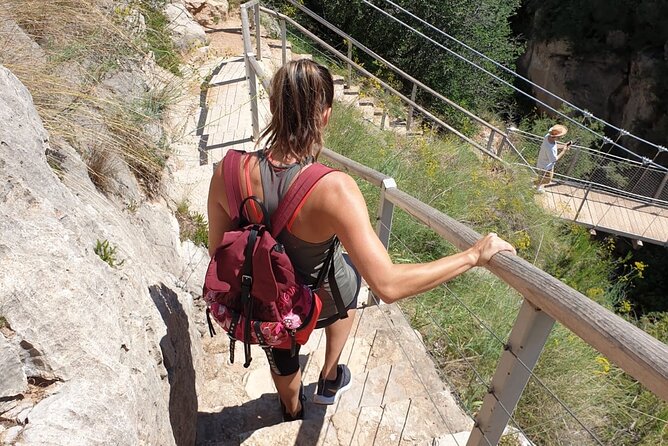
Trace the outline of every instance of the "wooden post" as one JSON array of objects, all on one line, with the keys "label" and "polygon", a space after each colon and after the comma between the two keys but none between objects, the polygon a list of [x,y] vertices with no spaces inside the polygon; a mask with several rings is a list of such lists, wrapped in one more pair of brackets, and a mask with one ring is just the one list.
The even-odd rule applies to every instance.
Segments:
[{"label": "wooden post", "polygon": [[256,56],[252,53],[246,53],[245,55],[249,85],[249,89],[251,105],[252,128],[254,141],[257,141],[259,137],[259,113],[257,91],[257,87],[256,74],[254,70],[250,65],[248,59]]},{"label": "wooden post", "polygon": [[[410,105],[409,107],[407,119],[406,124],[406,132],[410,131],[410,128],[412,124],[413,115],[414,109],[413,105]],[[411,102],[415,102],[417,91],[417,86],[414,82],[413,84],[411,96]]]},{"label": "wooden post", "polygon": [[[347,85],[351,87],[352,77],[352,66],[350,62],[348,62],[347,67],[348,67],[347,80]],[[348,47],[347,56],[349,60],[352,60],[352,43],[348,38]]]},{"label": "wooden post", "polygon": [[254,7],[255,22],[256,32],[256,56],[257,60],[261,60],[262,58],[261,46],[261,42],[260,9],[260,5],[258,2]]},{"label": "wooden post", "polygon": [[497,445],[506,427],[536,364],[554,324],[554,319],[525,300],[522,305],[490,385],[488,394],[484,397],[482,406],[476,418],[474,426],[466,446],[480,446]]},{"label": "wooden post", "polygon": [[[381,186],[380,206],[378,210],[376,231],[379,238],[386,250],[389,248],[389,243],[393,216],[394,204],[386,198],[386,191],[389,189],[396,189],[397,185],[393,178],[387,178],[382,181]],[[374,304],[371,295],[368,302],[369,305]]]},{"label": "wooden post", "polygon": [[492,129],[490,133],[490,134],[487,145],[487,151],[490,152],[494,152],[493,149],[493,145],[496,134],[495,130]]},{"label": "wooden post", "polygon": [[287,62],[287,40],[286,23],[285,19],[281,19],[280,22],[281,31],[282,49],[282,65],[285,65]]}]

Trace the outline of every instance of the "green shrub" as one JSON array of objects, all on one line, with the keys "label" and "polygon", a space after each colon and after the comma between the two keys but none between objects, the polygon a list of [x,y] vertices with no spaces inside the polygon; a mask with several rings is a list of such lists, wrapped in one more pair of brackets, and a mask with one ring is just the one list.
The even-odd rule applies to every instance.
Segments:
[{"label": "green shrub", "polygon": [[188,239],[192,241],[198,246],[206,248],[208,247],[208,224],[205,218],[205,216],[200,213],[190,211],[187,201],[182,201],[177,207],[175,215],[179,224],[180,232],[180,238],[182,241]]},{"label": "green shrub", "polygon": [[98,239],[94,248],[94,252],[105,262],[111,267],[119,267],[124,264],[124,260],[119,261],[117,257],[116,247],[111,245],[107,239],[102,241]]},{"label": "green shrub", "polygon": [[148,50],[152,51],[158,65],[178,76],[182,76],[179,67],[181,60],[180,56],[171,38],[169,31],[169,21],[163,12],[161,7],[164,6],[164,1],[152,2],[153,1],[142,0],[139,4],[139,8],[146,20],[146,31],[145,40]]}]

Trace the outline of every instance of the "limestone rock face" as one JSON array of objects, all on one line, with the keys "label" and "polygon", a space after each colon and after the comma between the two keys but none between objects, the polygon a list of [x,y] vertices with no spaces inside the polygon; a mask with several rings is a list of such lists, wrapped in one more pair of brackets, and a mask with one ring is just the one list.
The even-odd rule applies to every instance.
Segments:
[{"label": "limestone rock face", "polygon": [[229,10],[229,4],[227,0],[186,0],[185,5],[199,24],[203,26],[209,26],[218,24],[226,20]]},{"label": "limestone rock face", "polygon": [[170,3],[165,6],[164,12],[169,21],[169,29],[176,46],[184,54],[188,53],[194,48],[202,46],[206,44],[206,36],[203,29],[194,19],[188,10],[185,5],[177,3]]},{"label": "limestone rock face", "polygon": [[[0,417],[1,421],[0,442],[22,445],[64,444],[73,445],[119,444],[178,445],[194,444],[197,413],[195,373],[201,361],[200,335],[192,321],[193,297],[187,290],[196,290],[201,278],[201,251],[179,241],[177,222],[163,203],[146,203],[129,212],[100,194],[86,177],[83,162],[67,143],[56,140],[53,149],[27,89],[5,68],[0,65],[0,272]],[[102,257],[94,252],[97,244],[106,240],[115,251]]]}]

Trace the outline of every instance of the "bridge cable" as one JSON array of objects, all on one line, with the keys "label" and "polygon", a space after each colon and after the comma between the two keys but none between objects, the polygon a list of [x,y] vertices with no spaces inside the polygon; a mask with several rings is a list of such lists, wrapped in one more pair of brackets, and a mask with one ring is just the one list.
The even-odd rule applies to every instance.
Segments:
[{"label": "bridge cable", "polygon": [[[574,412],[536,375],[511,349],[507,349],[519,363],[541,387],[543,387],[554,400],[565,409],[570,416],[599,444],[603,446],[603,444],[593,432],[582,423]],[[475,313],[446,283],[440,285],[450,293],[455,300],[488,332],[496,339],[499,344],[505,348],[508,346],[491,328],[488,324]],[[419,261],[419,256],[407,246],[405,242],[395,235],[392,236],[399,241],[404,248],[412,255],[414,259]],[[435,326],[439,327],[428,310],[426,310]],[[478,378],[482,379],[477,371],[471,366]],[[451,339],[447,331],[443,330],[444,335]],[[463,358],[466,362],[470,365],[467,358]],[[387,226],[383,224],[384,227],[390,230]],[[461,357],[463,352],[459,351]],[[453,344],[458,349],[457,344]],[[503,410],[509,415],[507,410]]]},{"label": "bridge cable", "polygon": [[[545,103],[516,87],[507,81],[497,76],[474,62],[459,54],[402,21],[372,3],[368,0],[362,0],[362,2],[367,4],[378,11],[410,30],[446,51],[457,58],[470,64],[487,74],[499,82],[509,87],[517,92],[542,105],[565,119],[595,135],[600,138],[604,137],[595,131],[581,124],[577,121],[561,112],[553,107]],[[640,155],[614,142],[614,145],[630,155],[640,159],[645,158]],[[652,163],[656,167],[668,173],[668,167]],[[628,133],[625,129],[621,131],[625,134]]]},{"label": "bridge cable", "polygon": [[615,130],[623,133],[623,136],[628,136],[657,149],[657,154],[666,151],[666,147],[651,142],[639,137],[613,125],[585,110],[580,108],[527,78],[480,52],[463,42],[452,36],[411,12],[390,0],[382,0],[397,8],[403,12],[439,33],[457,43],[477,55],[481,57],[510,74],[524,81],[581,113],[584,117],[592,118],[600,123],[605,125]]}]

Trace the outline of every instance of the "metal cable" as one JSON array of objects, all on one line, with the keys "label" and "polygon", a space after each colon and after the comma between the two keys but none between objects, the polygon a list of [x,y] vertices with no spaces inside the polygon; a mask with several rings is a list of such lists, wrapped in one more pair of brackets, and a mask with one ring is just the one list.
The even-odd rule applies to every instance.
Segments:
[{"label": "metal cable", "polygon": [[537,88],[543,92],[558,100],[581,113],[585,117],[594,119],[600,123],[624,134],[624,136],[628,136],[649,145],[658,150],[658,153],[666,151],[666,147],[650,142],[613,125],[585,110],[580,108],[546,89],[535,83],[509,68],[480,52],[454,37],[450,35],[423,19],[390,0],[382,0],[388,3],[437,32],[466,48],[470,51],[495,65],[513,76],[518,78]]},{"label": "metal cable", "polygon": [[[603,444],[593,432],[583,424],[572,410],[543,382],[515,353],[512,349],[506,349],[542,388],[543,387],[548,393],[599,445],[603,446]],[[452,289],[448,287],[444,282],[441,286],[445,288],[457,302],[467,310],[471,315],[478,322],[505,348],[508,344],[500,338],[487,324],[472,311]],[[405,242],[391,232],[395,240],[399,241],[402,245],[410,254],[414,259],[419,261],[419,257],[411,249]],[[427,313],[436,327],[438,327],[431,314],[427,309]],[[446,330],[442,330],[448,339],[452,340]],[[478,372],[471,366],[477,376],[479,376]],[[389,228],[381,222],[382,225],[389,230]],[[464,354],[456,347],[460,354]],[[466,362],[470,365],[467,359],[463,358]],[[510,415],[505,408],[503,409],[509,415]],[[501,406],[502,404],[499,400]]]},{"label": "metal cable", "polygon": [[[375,5],[368,0],[362,0],[362,2],[367,4],[381,13],[446,51],[457,58],[473,66],[482,71],[499,82],[511,88],[517,92],[542,105],[565,119],[599,137],[604,137],[591,129],[581,124],[572,118],[525,92],[519,89],[507,81],[499,77],[472,61],[450,49],[419,31]],[[615,142],[615,146],[632,156],[642,159],[643,157],[620,145]],[[654,163],[652,165],[668,173],[668,168]],[[629,133],[624,130],[621,131],[625,134]]]},{"label": "metal cable", "polygon": [[[413,370],[420,383],[425,391],[427,396],[433,405],[441,419],[446,425],[455,442],[459,446],[459,443],[454,435],[453,430],[447,420],[440,411],[438,406],[432,397],[431,392],[429,392],[426,385],[423,380],[421,375],[416,368],[414,364],[411,360],[411,355],[409,355],[404,348],[403,344],[399,343],[399,347]],[[379,306],[380,302],[373,293],[369,290],[371,296],[374,300],[380,311],[388,327],[392,325],[391,322],[385,313]],[[425,350],[429,355],[428,350],[425,345]],[[417,335],[415,335],[415,339],[419,339]]]}]

